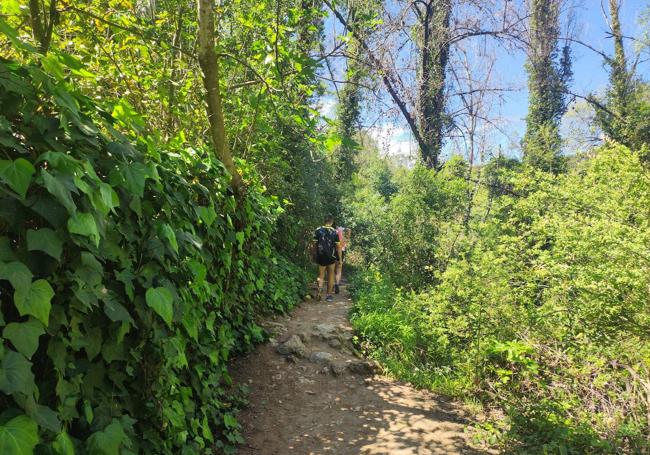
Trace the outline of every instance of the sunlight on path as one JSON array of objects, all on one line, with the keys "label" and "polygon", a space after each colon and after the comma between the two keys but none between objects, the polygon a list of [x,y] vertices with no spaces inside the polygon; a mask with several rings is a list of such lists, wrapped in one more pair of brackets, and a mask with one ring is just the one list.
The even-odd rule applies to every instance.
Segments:
[{"label": "sunlight on path", "polygon": [[469,448],[463,422],[463,412],[459,407],[425,391],[421,391],[374,373],[376,366],[355,356],[351,345],[352,331],[346,316],[352,305],[345,292],[333,302],[305,302],[288,317],[264,323],[275,334],[271,341],[233,364],[233,376],[236,382],[247,383],[250,389],[250,404],[239,416],[246,442],[237,453],[263,455],[308,454],[313,455],[332,454],[343,455],[472,454],[479,453]]}]

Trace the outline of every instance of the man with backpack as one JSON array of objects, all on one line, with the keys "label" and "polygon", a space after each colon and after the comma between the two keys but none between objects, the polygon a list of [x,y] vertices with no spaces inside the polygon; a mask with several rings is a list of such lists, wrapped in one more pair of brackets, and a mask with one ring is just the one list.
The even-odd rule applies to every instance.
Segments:
[{"label": "man with backpack", "polygon": [[313,239],[314,257],[319,267],[318,280],[318,299],[320,301],[325,273],[326,271],[328,276],[326,301],[330,302],[334,299],[332,295],[335,279],[335,265],[337,258],[342,256],[341,245],[337,231],[333,228],[334,218],[329,215],[325,220],[324,225],[315,230]]}]

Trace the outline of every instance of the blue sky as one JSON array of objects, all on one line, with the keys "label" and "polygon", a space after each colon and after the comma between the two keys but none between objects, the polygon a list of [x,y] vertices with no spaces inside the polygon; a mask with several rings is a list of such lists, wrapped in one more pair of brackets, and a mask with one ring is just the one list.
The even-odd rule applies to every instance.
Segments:
[{"label": "blue sky", "polygon": [[[495,69],[500,85],[512,87],[514,91],[506,93],[498,111],[498,116],[503,119],[508,135],[500,138],[495,137],[494,141],[508,148],[508,144],[516,144],[524,132],[527,107],[526,75],[524,67],[526,57],[523,51],[512,52],[496,46],[495,54],[497,59]],[[601,0],[573,0],[573,6],[570,10],[574,13],[576,37],[598,50],[608,54],[612,54],[613,46],[611,39],[607,39],[608,26],[601,7]],[[601,56],[579,44],[573,43],[572,48],[574,74],[571,88],[572,92],[583,95],[595,92],[602,92],[607,84],[608,75]],[[365,113],[366,122],[374,125],[370,132],[380,143],[386,153],[402,154],[408,151],[415,153],[416,149],[405,123],[398,115],[386,115],[385,118],[377,117],[376,100],[373,107],[366,108]],[[624,35],[639,36],[644,32],[638,23],[639,15],[650,6],[650,0],[623,0],[621,11],[621,19]],[[323,110],[332,117],[335,99],[331,94],[323,100]],[[326,31],[331,34],[335,28],[339,34],[343,29],[330,18],[326,21]],[[645,79],[650,79],[650,65],[647,61],[639,67],[639,72]],[[384,90],[382,97],[386,103],[391,104],[390,99]]]},{"label": "blue sky", "polygon": [[[572,47],[573,57],[573,72],[572,91],[584,95],[602,90],[607,86],[608,74],[603,65],[602,57],[591,50],[575,42]],[[612,40],[607,38],[608,27],[602,12],[600,0],[578,1],[575,9],[578,39],[607,54],[611,54],[613,50]],[[526,74],[524,70],[525,56],[521,53],[511,55],[502,51],[499,55],[498,65],[500,73],[504,75],[511,74],[510,79],[522,87],[522,92],[508,96],[508,103],[504,104],[503,114],[514,119],[522,119],[526,116],[527,105]],[[625,35],[638,36],[642,33],[637,20],[641,13],[650,3],[646,0],[623,0],[621,12],[621,21]],[[639,68],[647,75],[648,71],[648,63]]]}]

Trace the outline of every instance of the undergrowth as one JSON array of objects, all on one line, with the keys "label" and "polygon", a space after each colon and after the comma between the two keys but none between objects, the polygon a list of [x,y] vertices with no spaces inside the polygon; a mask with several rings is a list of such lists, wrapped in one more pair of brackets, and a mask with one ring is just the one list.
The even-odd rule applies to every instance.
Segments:
[{"label": "undergrowth", "polygon": [[104,454],[152,453],[187,454],[226,450],[241,439],[229,390],[227,363],[234,352],[245,350],[262,338],[262,330],[254,322],[256,314],[285,310],[298,301],[305,283],[302,271],[274,251],[271,241],[280,207],[276,199],[266,194],[253,171],[241,162],[248,193],[238,202],[229,190],[226,172],[208,151],[185,146],[179,141],[164,142],[146,133],[144,121],[126,105],[118,103],[107,110],[76,90],[67,80],[82,73],[82,64],[68,55],[52,52],[37,65],[0,60],[0,322],[2,333],[0,351],[0,438],[8,449],[60,454],[79,453]]}]

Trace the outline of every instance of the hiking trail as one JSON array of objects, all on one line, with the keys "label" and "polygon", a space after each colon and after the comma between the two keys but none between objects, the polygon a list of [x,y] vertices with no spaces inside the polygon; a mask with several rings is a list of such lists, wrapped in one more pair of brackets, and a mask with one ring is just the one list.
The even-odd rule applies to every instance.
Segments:
[{"label": "hiking trail", "polygon": [[310,300],[302,303],[289,315],[266,321],[263,325],[273,335],[270,341],[233,363],[231,370],[236,383],[246,384],[250,390],[248,406],[238,415],[246,442],[237,453],[244,455],[313,455],[330,454],[345,455],[476,454],[469,446],[464,423],[464,413],[458,405],[380,374],[373,363],[355,356],[352,344],[353,332],[347,317],[352,304],[344,286],[332,302]]}]

